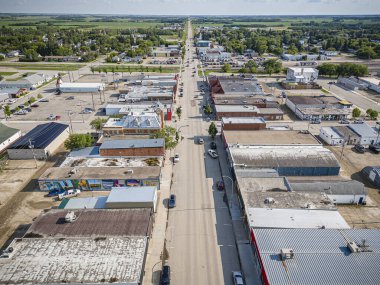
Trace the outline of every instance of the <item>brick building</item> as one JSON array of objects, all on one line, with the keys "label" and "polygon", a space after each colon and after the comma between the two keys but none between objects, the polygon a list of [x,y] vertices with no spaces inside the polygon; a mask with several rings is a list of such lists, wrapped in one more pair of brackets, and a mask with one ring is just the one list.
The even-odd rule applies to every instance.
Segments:
[{"label": "brick building", "polygon": [[237,118],[233,117],[223,117],[222,120],[222,130],[253,130],[262,130],[266,128],[266,124],[264,119],[260,117],[257,118],[253,117],[241,117]]},{"label": "brick building", "polygon": [[110,157],[114,156],[121,157],[119,156],[128,157],[153,157],[164,156],[165,150],[165,146],[164,139],[135,139],[131,140],[107,140],[103,142],[99,149],[100,156],[106,156]]},{"label": "brick building", "polygon": [[283,113],[280,109],[276,108],[257,108],[256,106],[238,105],[215,105],[216,117],[219,121],[223,117],[261,117],[267,120],[283,120]]}]

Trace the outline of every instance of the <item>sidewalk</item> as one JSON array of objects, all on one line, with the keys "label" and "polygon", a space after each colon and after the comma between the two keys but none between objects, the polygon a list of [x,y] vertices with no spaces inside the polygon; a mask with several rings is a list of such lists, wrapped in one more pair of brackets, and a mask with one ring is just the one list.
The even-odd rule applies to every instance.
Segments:
[{"label": "sidewalk", "polygon": [[[261,284],[260,276],[257,271],[257,267],[255,262],[255,258],[253,253],[252,248],[249,242],[248,231],[246,228],[242,219],[242,214],[236,192],[231,193],[232,187],[230,179],[223,177],[223,182],[224,180],[226,195],[227,193],[228,204],[230,207],[230,211],[237,249],[238,249],[240,263],[242,272],[245,277],[246,285],[252,285]],[[219,163],[222,176],[227,176],[232,178],[232,176],[228,168],[226,152],[219,136],[217,141],[218,145]]]},{"label": "sidewalk", "polygon": [[160,274],[162,266],[162,256],[164,247],[166,231],[168,209],[167,209],[162,201],[170,195],[170,190],[172,171],[172,164],[170,158],[170,151],[166,151],[166,157],[164,167],[160,170],[162,171],[161,176],[160,190],[158,191],[158,195],[157,210],[154,217],[154,222],[152,234],[150,238],[149,243],[146,260],[143,280],[142,285],[158,284],[160,279]]}]

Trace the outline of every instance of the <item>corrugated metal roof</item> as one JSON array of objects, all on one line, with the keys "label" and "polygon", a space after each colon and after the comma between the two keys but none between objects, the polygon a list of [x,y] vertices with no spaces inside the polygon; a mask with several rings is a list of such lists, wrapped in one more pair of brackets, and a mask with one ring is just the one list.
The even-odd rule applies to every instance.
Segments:
[{"label": "corrugated metal roof", "polygon": [[10,138],[20,130],[12,128],[11,128],[5,125],[0,123],[0,143],[1,143],[9,139]]},{"label": "corrugated metal roof", "polygon": [[[335,230],[333,229],[254,229],[254,234],[266,274],[271,285],[305,285],[328,284],[354,285],[361,284],[372,285],[379,284],[380,280],[380,273],[379,269],[380,257],[380,230],[356,229]],[[347,246],[347,241],[353,241],[361,245],[364,238],[367,244],[372,252],[367,252],[351,253]],[[282,248],[288,248],[293,250],[294,254],[294,259],[281,260],[279,255]]]},{"label": "corrugated metal roof", "polygon": [[294,191],[321,192],[325,192],[326,194],[345,195],[360,195],[369,193],[365,188],[363,183],[355,180],[343,181],[326,181],[310,180],[308,181],[300,181],[290,182],[291,186]]},{"label": "corrugated metal roof", "polygon": [[28,143],[30,139],[35,149],[43,149],[49,145],[52,142],[63,132],[68,128],[69,125],[52,122],[50,123],[42,124],[37,126],[30,131],[9,147],[11,149],[28,149],[30,144]]},{"label": "corrugated metal roof", "polygon": [[110,193],[106,202],[106,203],[127,202],[150,202],[154,201],[155,194],[157,190],[156,191],[156,187],[147,186],[145,187],[112,187],[112,189]]},{"label": "corrugated metal roof", "polygon": [[352,124],[348,125],[348,127],[360,136],[363,137],[370,137],[377,136],[377,134],[375,130],[367,124],[365,123],[361,124]]},{"label": "corrugated metal roof", "polygon": [[324,210],[293,209],[284,209],[262,208],[248,208],[248,219],[251,227],[258,228],[316,228],[318,229],[322,227],[336,229],[349,229],[350,227],[338,211]]},{"label": "corrugated metal roof", "polygon": [[[99,196],[97,197],[76,198],[66,199],[68,200],[64,206],[63,208],[66,209],[104,209],[108,196]],[[61,206],[63,203],[62,201]]]},{"label": "corrugated metal roof", "polygon": [[129,139],[121,140],[108,140],[104,141],[100,147],[100,150],[105,149],[120,149],[141,148],[151,148],[164,147],[164,139],[160,138],[156,139],[139,139],[127,140]]}]

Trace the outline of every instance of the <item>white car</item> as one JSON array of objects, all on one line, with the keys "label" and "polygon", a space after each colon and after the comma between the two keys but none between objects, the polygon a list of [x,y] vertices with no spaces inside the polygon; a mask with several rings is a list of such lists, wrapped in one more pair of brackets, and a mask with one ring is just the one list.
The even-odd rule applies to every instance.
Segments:
[{"label": "white car", "polygon": [[174,156],[174,159],[173,160],[175,163],[180,161],[179,155],[177,152]]},{"label": "white car", "polygon": [[56,119],[56,115],[52,114],[50,114],[47,119],[50,120],[55,120]]},{"label": "white car", "polygon": [[94,110],[90,108],[86,108],[80,112],[82,113],[80,114],[91,114],[93,111]]},{"label": "white car", "polygon": [[126,98],[125,94],[121,94],[118,99],[118,102],[126,102]]},{"label": "white car", "polygon": [[242,273],[238,271],[232,271],[232,274],[234,285],[243,285],[245,284],[243,278]]},{"label": "white car", "polygon": [[79,195],[81,191],[78,189],[72,189],[65,191],[65,192],[58,195],[58,199],[61,200],[65,199],[63,198],[75,197]]},{"label": "white car", "polygon": [[211,157],[215,159],[218,158],[218,155],[216,151],[211,149],[210,150],[209,148],[208,153]]}]

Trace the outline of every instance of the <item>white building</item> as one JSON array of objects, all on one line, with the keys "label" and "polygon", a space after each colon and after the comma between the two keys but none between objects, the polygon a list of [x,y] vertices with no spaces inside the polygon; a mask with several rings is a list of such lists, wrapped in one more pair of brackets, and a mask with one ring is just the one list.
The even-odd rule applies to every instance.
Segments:
[{"label": "white building", "polygon": [[344,137],[332,127],[321,127],[320,131],[319,136],[323,141],[330,145],[335,146],[341,146],[344,142]]},{"label": "white building", "polygon": [[157,199],[157,188],[152,186],[148,186],[144,187],[113,187],[106,201],[105,208],[110,209],[140,208],[152,208],[154,212],[156,211]]},{"label": "white building", "polygon": [[20,130],[8,127],[0,123],[0,153],[3,151],[14,142],[21,137],[21,132]]},{"label": "white building", "polygon": [[360,77],[359,80],[365,84],[366,84],[368,89],[372,90],[378,93],[380,93],[380,80],[376,78],[372,77]]},{"label": "white building", "polygon": [[317,69],[311,68],[305,68],[290,67],[287,71],[287,76],[286,81],[290,82],[301,83],[308,83],[313,82],[317,80],[319,71]]},{"label": "white building", "polygon": [[57,86],[61,92],[72,93],[87,93],[103,91],[105,87],[105,83],[58,83]]},{"label": "white building", "polygon": [[348,125],[348,129],[349,128],[360,137],[360,144],[365,145],[375,144],[380,142],[380,136],[378,132],[380,131],[375,128],[372,127],[365,123],[361,124],[352,124]]},{"label": "white building", "polygon": [[46,74],[34,74],[27,76],[19,80],[13,81],[4,81],[0,83],[0,88],[21,88],[34,89],[47,82],[57,75],[56,74],[52,75]]}]

